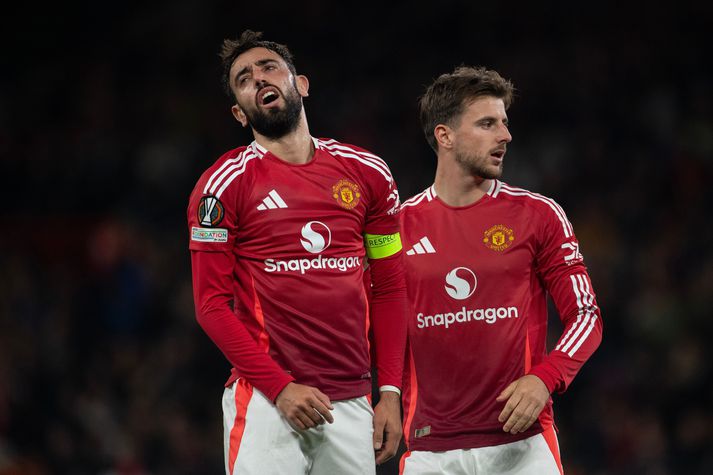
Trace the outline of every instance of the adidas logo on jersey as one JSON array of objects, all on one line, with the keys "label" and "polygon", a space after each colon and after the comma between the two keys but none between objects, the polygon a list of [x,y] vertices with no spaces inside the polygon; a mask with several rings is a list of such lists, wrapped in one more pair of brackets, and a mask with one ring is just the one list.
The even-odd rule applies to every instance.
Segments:
[{"label": "adidas logo on jersey", "polygon": [[419,242],[414,245],[411,249],[406,252],[407,255],[423,254],[427,254],[436,253],[436,251],[427,237],[425,236],[419,240]]},{"label": "adidas logo on jersey", "polygon": [[261,204],[257,206],[257,210],[263,210],[281,208],[288,208],[288,206],[280,196],[274,188],[268,194],[268,196],[263,199]]}]

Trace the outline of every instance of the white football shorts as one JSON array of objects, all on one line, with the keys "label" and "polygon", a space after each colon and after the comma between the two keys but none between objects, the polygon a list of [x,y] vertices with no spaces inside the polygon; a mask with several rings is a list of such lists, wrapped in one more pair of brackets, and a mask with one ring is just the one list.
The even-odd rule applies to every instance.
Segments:
[{"label": "white football shorts", "polygon": [[367,396],[341,401],[332,401],[334,422],[302,431],[293,428],[279,412],[275,405],[244,379],[240,378],[230,387],[225,389],[223,397],[224,445],[226,475],[296,475],[375,474],[375,456],[373,446],[373,410]]},{"label": "white football shorts", "polygon": [[487,474],[510,475],[563,475],[558,442],[554,427],[550,426],[544,432],[522,440],[506,444],[470,449],[461,449],[438,452],[424,451],[408,451],[402,457],[400,463],[400,475],[474,475]]}]

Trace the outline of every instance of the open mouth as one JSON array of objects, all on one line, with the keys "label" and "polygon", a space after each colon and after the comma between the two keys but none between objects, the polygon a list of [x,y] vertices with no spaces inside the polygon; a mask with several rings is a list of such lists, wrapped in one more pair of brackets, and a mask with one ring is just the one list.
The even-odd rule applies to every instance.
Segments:
[{"label": "open mouth", "polygon": [[501,159],[503,158],[505,154],[505,150],[497,150],[492,152],[491,151],[491,156],[493,156],[499,159]]},{"label": "open mouth", "polygon": [[279,92],[273,87],[266,87],[259,91],[257,99],[259,104],[265,106],[270,104],[276,101],[279,97]]}]

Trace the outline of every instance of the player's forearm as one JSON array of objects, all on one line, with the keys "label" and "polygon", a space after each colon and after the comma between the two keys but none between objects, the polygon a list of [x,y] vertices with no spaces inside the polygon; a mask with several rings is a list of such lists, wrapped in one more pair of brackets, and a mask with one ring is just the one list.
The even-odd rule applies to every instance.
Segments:
[{"label": "player's forearm", "polygon": [[547,355],[542,362],[532,367],[529,373],[538,376],[545,384],[551,393],[556,392],[560,393],[565,391],[584,364],[595,351],[601,340],[601,332],[598,332],[594,338],[588,340],[584,349],[580,351],[573,357],[559,350],[554,350]]},{"label": "player's forearm", "polygon": [[372,281],[372,297],[370,309],[375,348],[378,382],[380,386],[389,385],[401,388],[407,329],[407,294],[401,252],[389,257],[370,261]]},{"label": "player's forearm", "polygon": [[381,386],[387,385],[401,388],[405,350],[406,332],[406,325],[402,323],[405,319],[405,306],[396,300],[372,305],[372,320],[375,348],[378,383]]},{"label": "player's forearm", "polygon": [[192,253],[192,263],[195,307],[197,322],[235,368],[239,374],[273,401],[285,385],[293,380],[269,355],[256,341],[232,311],[232,256],[224,253],[193,252]]},{"label": "player's forearm", "polygon": [[550,286],[550,291],[560,314],[564,329],[555,347],[540,364],[533,367],[530,373],[535,374],[543,380],[550,391],[564,392],[578,372],[600,344],[602,337],[602,324],[601,313],[588,275],[583,265],[574,267]]},{"label": "player's forearm", "polygon": [[266,352],[261,349],[246,329],[227,306],[220,308],[209,308],[197,313],[197,321],[209,337],[237,370],[239,375],[243,377],[266,396],[273,401],[284,387],[294,379],[285,372]]}]

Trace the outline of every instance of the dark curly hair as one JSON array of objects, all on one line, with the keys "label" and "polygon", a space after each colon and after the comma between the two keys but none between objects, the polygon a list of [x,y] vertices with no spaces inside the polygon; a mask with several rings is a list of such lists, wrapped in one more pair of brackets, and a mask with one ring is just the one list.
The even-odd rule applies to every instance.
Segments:
[{"label": "dark curly hair", "polygon": [[230,84],[230,70],[235,59],[241,54],[253,48],[261,47],[272,51],[279,55],[286,63],[291,72],[296,75],[296,69],[294,65],[292,54],[285,45],[270,41],[262,40],[262,32],[255,32],[251,30],[245,30],[237,40],[224,39],[219,56],[221,59],[223,68],[222,79],[223,86],[226,93],[231,99],[235,99]]}]

